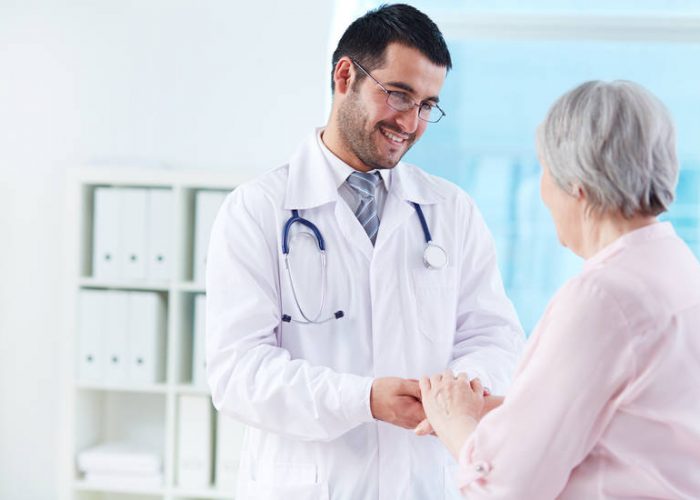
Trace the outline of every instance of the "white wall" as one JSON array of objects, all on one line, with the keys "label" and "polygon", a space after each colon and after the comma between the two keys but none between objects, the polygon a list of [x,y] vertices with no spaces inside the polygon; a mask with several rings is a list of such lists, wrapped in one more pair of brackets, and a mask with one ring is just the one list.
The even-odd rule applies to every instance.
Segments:
[{"label": "white wall", "polygon": [[160,168],[246,169],[252,174],[281,164],[311,127],[324,123],[329,70],[327,54],[333,2],[326,0],[249,2],[235,1],[133,0],[17,2],[0,0],[0,500],[53,499],[58,496],[60,434],[62,352],[67,352],[62,329],[69,311],[64,306],[64,296],[73,292],[68,285],[64,235],[72,234],[65,222],[66,190],[64,184],[66,169],[80,165],[124,165]]}]

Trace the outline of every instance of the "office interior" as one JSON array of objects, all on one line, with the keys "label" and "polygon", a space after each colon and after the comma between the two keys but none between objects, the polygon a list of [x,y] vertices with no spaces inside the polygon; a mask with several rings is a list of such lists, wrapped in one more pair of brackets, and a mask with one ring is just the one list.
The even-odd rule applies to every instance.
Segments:
[{"label": "office interior", "polygon": [[[325,122],[330,108],[330,54],[344,28],[357,16],[381,2],[357,0],[285,2],[154,0],[148,2],[0,1],[0,277],[0,500],[176,498],[234,498],[216,483],[216,429],[224,429],[205,402],[207,393],[197,367],[193,320],[202,306],[200,231],[206,234],[207,217],[236,184],[284,163],[309,131]],[[407,2],[427,12],[444,31],[454,62],[440,98],[447,118],[429,129],[405,159],[461,186],[476,200],[494,237],[505,287],[528,334],[557,288],[580,269],[582,261],[558,245],[550,217],[539,198],[539,167],[534,148],[534,130],[556,97],[586,79],[630,79],[647,87],[667,105],[676,123],[681,170],[676,202],[663,219],[671,222],[696,255],[700,256],[700,67],[700,6],[691,0],[528,1],[433,0]],[[131,220],[147,219],[147,202],[169,190],[179,226],[177,286],[112,288],[94,260],[99,200],[102,195],[134,196],[125,206],[142,207]],[[157,334],[152,348],[165,356],[154,364],[149,391],[130,391],[125,378],[114,392],[102,378],[82,385],[77,378],[78,333],[81,297],[96,291],[112,293],[126,307],[144,307]],[[136,437],[157,432],[159,483],[152,487],[89,486],[78,464],[81,424],[98,426],[97,434],[119,434],[121,430],[100,428],[117,414],[137,428]],[[211,421],[208,450],[212,461],[205,485],[179,488],[177,457],[166,455],[180,448],[177,417],[189,411]],[[167,315],[176,294],[179,320]],[[165,331],[182,323],[175,340]]]}]

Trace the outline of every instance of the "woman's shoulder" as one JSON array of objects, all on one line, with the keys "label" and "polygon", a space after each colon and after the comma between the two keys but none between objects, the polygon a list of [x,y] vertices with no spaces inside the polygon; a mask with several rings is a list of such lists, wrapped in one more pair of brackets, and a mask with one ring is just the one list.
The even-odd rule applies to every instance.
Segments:
[{"label": "woman's shoulder", "polygon": [[644,272],[632,272],[629,268],[609,264],[586,269],[566,283],[558,292],[552,302],[556,309],[567,308],[576,315],[587,316],[601,316],[612,322],[614,320],[620,325],[620,329],[635,335],[654,329],[654,325],[667,322],[669,312],[650,285]]}]

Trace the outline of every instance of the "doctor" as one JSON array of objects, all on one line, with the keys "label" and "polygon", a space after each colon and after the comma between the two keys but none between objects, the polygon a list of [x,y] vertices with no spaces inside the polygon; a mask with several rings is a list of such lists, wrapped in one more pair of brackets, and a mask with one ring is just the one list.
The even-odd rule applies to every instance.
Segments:
[{"label": "doctor", "polygon": [[209,384],[216,409],[249,425],[241,458],[237,499],[436,499],[460,497],[450,473],[455,463],[436,439],[420,439],[411,430],[424,419],[417,377],[449,368],[476,377],[496,395],[506,388],[524,339],[514,309],[504,294],[492,240],[472,200],[457,187],[400,161],[429,125],[444,116],[438,99],[451,59],[443,38],[433,21],[413,7],[397,4],[372,10],[349,26],[333,55],[333,107],[327,127],[314,131],[285,165],[236,189],[225,201],[212,230],[207,275],[207,352]]}]

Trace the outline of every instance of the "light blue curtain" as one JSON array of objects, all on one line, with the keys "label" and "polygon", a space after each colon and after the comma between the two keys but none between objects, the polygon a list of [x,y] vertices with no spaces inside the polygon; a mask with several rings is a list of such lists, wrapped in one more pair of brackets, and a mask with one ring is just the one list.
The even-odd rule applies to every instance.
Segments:
[{"label": "light blue curtain", "polygon": [[[676,201],[664,219],[672,221],[678,233],[700,258],[700,63],[700,43],[650,41],[473,39],[453,39],[447,38],[455,66],[448,76],[440,99],[447,115],[440,123],[430,126],[422,139],[405,159],[460,185],[476,200],[494,236],[504,283],[527,332],[531,332],[549,300],[564,281],[579,271],[582,261],[559,245],[551,219],[539,196],[539,168],[534,149],[535,129],[556,97],[585,80],[628,79],[642,84],[665,102],[677,123],[679,152],[682,166]],[[633,15],[700,14],[700,2],[680,1],[515,1],[493,2],[442,0],[410,2],[436,19],[472,12],[492,14],[501,12],[534,14],[567,13]],[[357,2],[357,15],[380,2]]]}]

